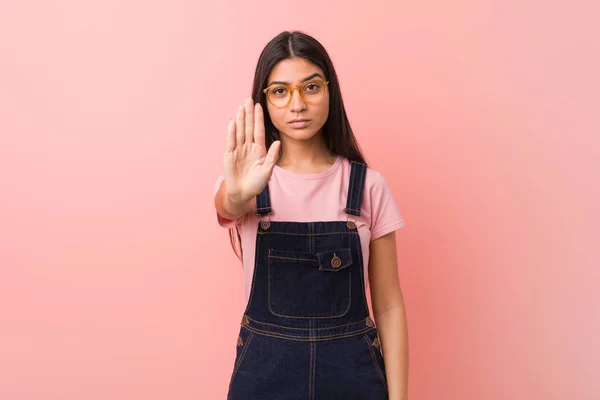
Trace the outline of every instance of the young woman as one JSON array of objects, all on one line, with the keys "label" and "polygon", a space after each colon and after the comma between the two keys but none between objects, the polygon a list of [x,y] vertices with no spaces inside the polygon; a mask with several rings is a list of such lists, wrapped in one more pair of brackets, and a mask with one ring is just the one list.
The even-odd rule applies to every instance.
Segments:
[{"label": "young woman", "polygon": [[[283,32],[270,41],[261,53],[255,73],[252,96],[239,106],[235,120],[230,121],[224,158],[224,171],[215,184],[215,204],[219,225],[230,229],[232,244],[240,249],[244,272],[247,306],[242,316],[235,360],[227,399],[407,399],[408,359],[407,327],[396,261],[395,231],[405,225],[384,178],[366,164],[352,131],[344,108],[338,79],[328,54],[317,40],[300,32]],[[370,282],[373,316],[369,311],[365,286]]]}]

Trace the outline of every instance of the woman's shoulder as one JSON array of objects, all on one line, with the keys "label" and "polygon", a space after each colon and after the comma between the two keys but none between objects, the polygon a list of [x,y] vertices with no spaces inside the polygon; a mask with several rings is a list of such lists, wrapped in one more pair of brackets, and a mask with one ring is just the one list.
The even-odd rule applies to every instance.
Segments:
[{"label": "woman's shoulder", "polygon": [[387,182],[383,175],[379,170],[368,164],[356,161],[349,160],[347,157],[340,156],[342,159],[342,163],[346,172],[348,177],[350,176],[350,172],[353,164],[357,164],[359,166],[364,167],[365,171],[365,181],[364,185],[365,189],[370,190],[375,187],[387,186]]},{"label": "woman's shoulder", "polygon": [[[392,191],[383,174],[377,168],[363,164],[365,168],[363,170],[365,175],[362,210],[365,212],[364,217],[368,224],[371,231],[371,241],[391,231],[399,228],[405,225],[404,221],[400,213]],[[347,166],[351,169],[352,161],[347,161]]]}]

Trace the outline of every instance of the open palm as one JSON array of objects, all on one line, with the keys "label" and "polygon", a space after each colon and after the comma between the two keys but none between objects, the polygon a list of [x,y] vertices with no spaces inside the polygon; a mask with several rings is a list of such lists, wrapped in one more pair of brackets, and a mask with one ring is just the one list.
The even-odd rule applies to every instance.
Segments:
[{"label": "open palm", "polygon": [[259,103],[254,105],[251,98],[247,98],[243,105],[239,106],[235,121],[229,121],[226,150],[224,156],[224,175],[227,193],[233,201],[245,202],[262,192],[271,177],[272,171],[279,155],[280,141],[275,141],[267,152],[265,144],[265,131],[263,110]]}]

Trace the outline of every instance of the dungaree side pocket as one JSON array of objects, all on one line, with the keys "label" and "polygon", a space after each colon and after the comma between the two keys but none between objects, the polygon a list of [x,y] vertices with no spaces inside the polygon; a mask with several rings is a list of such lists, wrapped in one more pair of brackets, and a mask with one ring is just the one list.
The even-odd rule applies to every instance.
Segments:
[{"label": "dungaree side pocket", "polygon": [[255,334],[244,327],[241,327],[239,335],[237,340],[236,351],[236,355],[231,380],[232,381],[247,352],[250,345]]},{"label": "dungaree side pocket", "polygon": [[379,340],[377,329],[373,328],[363,334],[363,336],[371,354],[371,359],[372,357],[374,367],[379,375],[384,386],[387,391],[387,383],[385,366],[381,344]]},{"label": "dungaree side pocket", "polygon": [[344,316],[350,308],[351,294],[351,274],[352,256],[350,248],[340,248],[334,250],[316,253],[307,253],[285,250],[270,249],[268,256],[268,305],[271,313],[282,317],[303,318],[330,318]]}]

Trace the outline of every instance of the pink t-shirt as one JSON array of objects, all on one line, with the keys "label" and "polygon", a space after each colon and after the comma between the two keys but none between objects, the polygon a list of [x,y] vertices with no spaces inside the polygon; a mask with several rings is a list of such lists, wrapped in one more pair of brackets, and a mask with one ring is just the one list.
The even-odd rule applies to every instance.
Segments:
[{"label": "pink t-shirt", "polygon": [[[351,164],[345,157],[339,156],[334,164],[324,172],[313,174],[296,174],[275,165],[269,183],[270,200],[273,211],[269,219],[273,221],[313,222],[320,221],[346,221],[347,217],[343,210],[346,204]],[[358,229],[364,260],[365,282],[368,286],[369,242],[374,240],[405,225],[391,192],[383,176],[374,169],[367,168],[361,211],[361,216],[348,215],[355,221]],[[241,217],[237,221],[226,219],[217,213],[218,224],[225,228],[232,228],[238,222],[243,252],[243,264],[246,300],[249,299],[255,261],[255,248],[259,217],[252,213],[245,223]],[[213,193],[216,194],[224,178],[222,174],[217,180]]]}]

